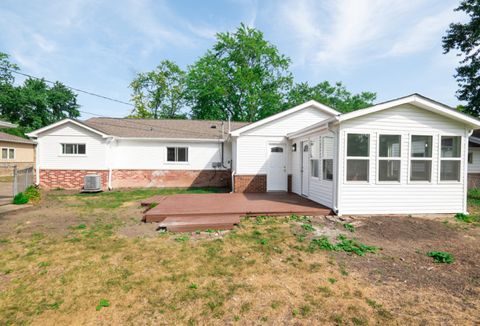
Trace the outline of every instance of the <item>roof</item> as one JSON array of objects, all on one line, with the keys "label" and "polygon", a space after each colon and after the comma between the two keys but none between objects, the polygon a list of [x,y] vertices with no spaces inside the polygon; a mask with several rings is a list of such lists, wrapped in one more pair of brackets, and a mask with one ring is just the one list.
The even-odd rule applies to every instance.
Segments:
[{"label": "roof", "polygon": [[398,106],[404,104],[411,104],[416,106],[466,124],[475,128],[480,128],[480,120],[477,119],[471,116],[458,111],[451,107],[416,93],[410,95],[382,103],[363,109],[339,115],[336,120],[340,122],[348,120],[369,114]]},{"label": "roof", "polygon": [[[122,138],[151,138],[186,139],[225,139],[228,134],[228,122],[204,120],[162,119],[140,119],[118,118],[91,118],[83,122],[88,126],[101,131],[106,134]],[[230,127],[232,131],[249,124],[244,122],[230,122]]]},{"label": "roof", "polygon": [[6,121],[0,120],[0,127],[3,128],[13,128],[17,127],[17,125]]},{"label": "roof", "polygon": [[[65,119],[53,124],[29,133],[28,137],[36,137],[41,133],[53,128],[69,122],[98,134],[105,138],[113,136],[120,138],[153,139],[189,139],[193,140],[220,139],[225,139],[228,135],[228,122],[203,120],[145,119],[96,117],[84,121],[80,121],[72,119]],[[249,123],[243,122],[230,122],[230,129],[234,130],[244,126]]]},{"label": "roof", "polygon": [[275,120],[282,118],[288,115],[307,108],[312,107],[316,108],[332,115],[339,115],[340,113],[332,108],[318,102],[314,100],[311,100],[304,103],[287,110],[281,112],[258,121],[238,129],[231,133],[233,136],[237,136],[244,132],[268,123]]},{"label": "roof", "polygon": [[2,132],[0,132],[0,141],[5,142],[19,143],[30,144],[34,144],[36,143],[30,140],[17,136],[9,134]]}]

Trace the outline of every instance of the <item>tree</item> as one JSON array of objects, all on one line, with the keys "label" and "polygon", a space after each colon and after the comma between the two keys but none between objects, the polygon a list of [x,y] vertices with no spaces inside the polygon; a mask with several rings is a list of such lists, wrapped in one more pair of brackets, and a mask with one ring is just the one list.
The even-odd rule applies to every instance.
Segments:
[{"label": "tree", "polygon": [[230,118],[235,121],[256,121],[278,112],[282,109],[285,97],[292,82],[292,74],[288,71],[290,59],[280,53],[276,47],[264,39],[262,32],[242,24],[234,33],[218,33],[216,45],[189,68],[187,75],[187,98],[191,107],[191,116],[195,119],[210,119],[225,120]]},{"label": "tree", "polygon": [[19,125],[19,129],[11,131],[14,135],[18,131],[25,132],[42,127],[68,117],[75,118],[80,116],[79,107],[76,94],[60,82],[56,82],[50,87],[44,79],[27,78],[22,85],[14,85],[15,79],[12,72],[20,69],[14,64],[9,62],[8,55],[0,52],[0,118]]},{"label": "tree", "polygon": [[463,56],[460,62],[460,66],[456,68],[456,74],[454,75],[459,85],[459,89],[457,92],[457,99],[468,102],[464,107],[464,111],[475,116],[480,116],[480,1],[476,0],[463,0],[454,11],[463,11],[469,16],[470,20],[465,23],[454,23],[450,24],[447,34],[442,38],[444,53],[445,54],[455,49],[460,52],[459,56]]},{"label": "tree", "polygon": [[303,103],[309,100],[316,100],[316,101],[331,107],[343,113],[349,112],[371,106],[373,102],[376,98],[376,94],[371,92],[362,92],[358,94],[353,94],[349,92],[341,82],[337,82],[335,85],[331,85],[327,80],[311,87],[308,83],[300,83],[293,86],[288,94],[285,108],[289,108]]},{"label": "tree", "polygon": [[154,71],[138,74],[130,85],[133,91],[132,97],[135,107],[132,113],[131,117],[144,118],[153,118],[157,119],[164,118],[186,118],[180,111],[185,106],[185,72],[180,69],[173,61],[165,60],[158,65]]}]

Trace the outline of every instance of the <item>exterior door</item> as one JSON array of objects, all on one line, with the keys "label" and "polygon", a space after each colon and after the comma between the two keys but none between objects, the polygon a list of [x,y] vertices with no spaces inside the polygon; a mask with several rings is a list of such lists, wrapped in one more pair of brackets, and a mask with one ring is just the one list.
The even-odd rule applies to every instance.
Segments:
[{"label": "exterior door", "polygon": [[301,165],[301,191],[302,195],[307,196],[308,196],[309,192],[309,158],[310,160],[309,141],[305,141],[300,144],[302,144]]},{"label": "exterior door", "polygon": [[285,158],[285,144],[269,144],[268,155],[267,191],[286,191],[287,185],[286,156]]}]

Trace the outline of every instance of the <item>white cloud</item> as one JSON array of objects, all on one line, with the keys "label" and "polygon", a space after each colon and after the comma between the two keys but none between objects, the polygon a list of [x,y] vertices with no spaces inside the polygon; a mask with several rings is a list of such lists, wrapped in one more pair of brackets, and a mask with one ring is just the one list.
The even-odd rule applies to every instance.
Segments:
[{"label": "white cloud", "polygon": [[365,62],[387,56],[393,56],[413,53],[427,49],[438,43],[441,38],[441,31],[446,28],[453,17],[451,13],[453,8],[451,3],[442,4],[441,10],[429,0],[415,1],[393,0],[332,0],[321,2],[310,0],[294,0],[284,3],[277,12],[277,23],[283,26],[283,30],[295,42],[294,64],[299,65],[307,64],[319,68],[327,66],[342,70],[354,67]]}]

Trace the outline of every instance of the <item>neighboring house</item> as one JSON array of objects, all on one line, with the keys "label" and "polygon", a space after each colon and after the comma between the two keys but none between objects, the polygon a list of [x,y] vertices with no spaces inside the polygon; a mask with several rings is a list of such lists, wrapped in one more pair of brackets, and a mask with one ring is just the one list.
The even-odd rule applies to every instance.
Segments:
[{"label": "neighboring house", "polygon": [[480,128],[480,121],[421,95],[415,94],[349,113],[342,114],[327,106],[311,101],[251,124],[226,123],[206,121],[172,120],[146,120],[95,118],[83,122],[67,119],[28,134],[37,140],[37,183],[44,187],[81,188],[85,173],[94,172],[102,175],[105,187],[152,186],[226,186],[231,178],[233,192],[292,191],[331,208],[338,214],[401,214],[466,212],[468,139],[474,129]]},{"label": "neighboring house", "polygon": [[0,133],[0,175],[4,176],[7,175],[11,175],[13,167],[20,169],[34,167],[35,163],[35,142],[31,141],[31,140],[1,132]]},{"label": "neighboring house", "polygon": [[469,139],[469,149],[467,161],[468,161],[468,189],[475,188],[480,188],[480,129],[474,131],[472,135]]}]

